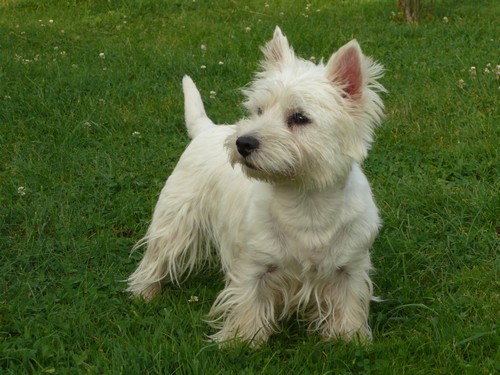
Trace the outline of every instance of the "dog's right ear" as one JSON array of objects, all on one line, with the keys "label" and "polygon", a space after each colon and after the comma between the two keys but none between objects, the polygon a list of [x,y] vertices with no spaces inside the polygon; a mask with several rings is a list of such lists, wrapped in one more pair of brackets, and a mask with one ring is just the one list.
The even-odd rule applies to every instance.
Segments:
[{"label": "dog's right ear", "polygon": [[275,30],[273,35],[273,39],[268,42],[262,49],[265,58],[262,64],[263,68],[267,70],[280,70],[282,66],[291,63],[295,58],[293,50],[290,46],[286,37],[282,33],[278,25]]}]

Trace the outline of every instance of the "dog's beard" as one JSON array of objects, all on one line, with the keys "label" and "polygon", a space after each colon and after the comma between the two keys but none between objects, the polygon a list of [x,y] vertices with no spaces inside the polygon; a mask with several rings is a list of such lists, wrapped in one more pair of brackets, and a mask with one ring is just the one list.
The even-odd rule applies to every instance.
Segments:
[{"label": "dog's beard", "polygon": [[271,162],[272,156],[264,155],[262,151],[259,150],[245,158],[238,153],[236,149],[230,151],[229,159],[232,166],[240,165],[243,173],[248,177],[254,179],[271,183],[276,183],[280,182],[293,181],[297,180],[300,168],[300,165],[295,157],[291,157],[278,164],[274,158],[274,163]]}]

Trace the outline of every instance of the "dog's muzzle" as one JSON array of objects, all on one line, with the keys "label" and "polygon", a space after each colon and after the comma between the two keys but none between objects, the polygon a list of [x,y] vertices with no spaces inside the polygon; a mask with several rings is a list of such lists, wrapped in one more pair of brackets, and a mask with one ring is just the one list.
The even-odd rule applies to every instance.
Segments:
[{"label": "dog's muzzle", "polygon": [[256,138],[252,136],[241,136],[237,138],[236,143],[237,149],[240,155],[245,158],[251,154],[254,151],[259,148],[260,144],[259,140]]}]

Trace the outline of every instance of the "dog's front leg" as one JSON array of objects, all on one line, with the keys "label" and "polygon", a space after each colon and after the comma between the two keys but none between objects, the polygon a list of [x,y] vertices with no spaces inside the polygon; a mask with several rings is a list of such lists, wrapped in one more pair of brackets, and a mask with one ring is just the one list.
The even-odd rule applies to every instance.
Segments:
[{"label": "dog's front leg", "polygon": [[369,304],[373,294],[373,290],[372,283],[369,276],[369,269],[351,269],[348,267],[342,267],[335,272],[333,281],[323,291],[322,301],[314,315],[313,320],[316,324],[316,327],[325,338],[341,338],[347,340],[358,339],[362,342],[371,340],[371,331],[368,324]]},{"label": "dog's front leg", "polygon": [[228,273],[226,286],[218,296],[209,314],[211,325],[218,329],[218,332],[210,336],[213,341],[222,342],[227,346],[227,341],[233,339],[248,342],[253,346],[257,346],[265,342],[276,329],[276,298],[278,294],[276,284],[281,278],[278,267],[271,264],[257,264],[253,262],[245,262],[241,261]]}]

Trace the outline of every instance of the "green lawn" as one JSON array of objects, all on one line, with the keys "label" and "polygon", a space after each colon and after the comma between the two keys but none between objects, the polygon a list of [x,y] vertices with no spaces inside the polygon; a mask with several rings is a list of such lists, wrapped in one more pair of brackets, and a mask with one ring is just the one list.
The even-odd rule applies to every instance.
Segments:
[{"label": "green lawn", "polygon": [[[397,0],[348,1],[318,0],[303,1],[209,0],[1,0],[0,5],[0,373],[185,374],[492,374],[500,372],[498,321],[500,309],[499,256],[499,102],[500,86],[499,35],[500,5],[495,0],[435,0],[419,26],[405,24],[397,14]],[[271,38],[275,25],[279,25],[301,57],[328,58],[335,49],[355,37],[365,52],[383,63],[387,70],[382,82],[390,92],[384,96],[387,116],[365,166],[385,223],[373,249],[376,292],[384,301],[372,305],[373,344],[367,348],[340,342],[325,342],[292,320],[259,351],[243,347],[223,351],[204,340],[211,328],[202,320],[224,282],[218,269],[203,270],[179,287],[168,286],[150,305],[129,299],[123,282],[139,262],[141,251],[129,256],[130,247],[145,233],[160,190],[188,141],[183,121],[182,75],[188,73],[197,82],[212,119],[229,124],[242,116],[240,88],[250,80],[260,58],[259,46]]]}]

